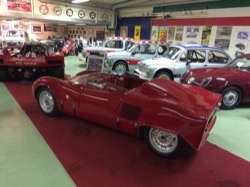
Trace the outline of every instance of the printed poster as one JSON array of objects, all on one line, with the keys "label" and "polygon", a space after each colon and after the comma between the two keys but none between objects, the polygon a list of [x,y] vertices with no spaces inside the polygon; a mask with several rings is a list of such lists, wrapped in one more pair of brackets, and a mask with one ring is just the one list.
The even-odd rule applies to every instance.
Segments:
[{"label": "printed poster", "polygon": [[171,41],[173,41],[175,38],[175,27],[169,27],[168,32],[168,42]]},{"label": "printed poster", "polygon": [[128,26],[121,26],[120,29],[120,36],[123,37],[128,37]]},{"label": "printed poster", "polygon": [[177,26],[176,29],[175,37],[175,41],[182,41],[183,39],[183,33],[184,27],[182,26]]},{"label": "printed poster", "polygon": [[199,44],[200,42],[200,30],[199,26],[187,26],[186,31],[185,38],[186,36],[186,43],[189,44]]},{"label": "printed poster", "polygon": [[231,35],[232,31],[232,27],[230,27],[218,26],[217,28],[215,42],[214,46],[219,47],[225,50],[228,50],[229,48]]},{"label": "printed poster", "polygon": [[164,27],[159,27],[158,33],[158,37],[157,40],[162,42],[166,42],[168,33],[168,27],[166,26],[162,26]]},{"label": "printed poster", "polygon": [[209,45],[211,34],[212,26],[203,26],[202,34],[202,38],[201,45]]},{"label": "printed poster", "polygon": [[135,26],[134,35],[134,39],[136,40],[140,40],[140,38],[141,26]]}]

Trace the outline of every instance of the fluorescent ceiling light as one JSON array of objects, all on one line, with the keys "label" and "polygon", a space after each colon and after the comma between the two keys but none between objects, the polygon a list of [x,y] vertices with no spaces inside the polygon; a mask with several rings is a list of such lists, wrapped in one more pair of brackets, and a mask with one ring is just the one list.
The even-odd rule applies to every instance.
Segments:
[{"label": "fluorescent ceiling light", "polygon": [[72,0],[72,3],[79,3],[88,2],[90,0]]}]

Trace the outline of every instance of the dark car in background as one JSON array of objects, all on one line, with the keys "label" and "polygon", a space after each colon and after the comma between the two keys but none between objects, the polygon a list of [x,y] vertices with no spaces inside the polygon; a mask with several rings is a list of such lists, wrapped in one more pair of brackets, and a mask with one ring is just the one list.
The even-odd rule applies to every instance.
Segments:
[{"label": "dark car in background", "polygon": [[5,81],[11,79],[20,79],[33,80],[41,76],[48,75],[53,76],[59,78],[64,78],[64,55],[59,52],[49,52],[47,48],[40,43],[35,42],[33,43],[28,43],[24,45],[21,49],[19,53],[12,55],[7,48],[3,49],[0,55],[0,81]]}]

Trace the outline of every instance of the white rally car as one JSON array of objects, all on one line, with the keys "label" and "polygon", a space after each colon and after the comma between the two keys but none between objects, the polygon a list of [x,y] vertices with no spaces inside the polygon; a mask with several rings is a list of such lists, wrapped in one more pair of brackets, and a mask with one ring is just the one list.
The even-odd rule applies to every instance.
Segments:
[{"label": "white rally car", "polygon": [[109,40],[104,41],[101,46],[92,46],[84,47],[84,48],[80,57],[80,61],[85,58],[86,58],[86,63],[88,57],[91,52],[104,52],[106,53],[118,51],[123,51],[127,49],[130,45],[134,43],[134,40],[130,38],[116,37],[111,37],[107,39]]},{"label": "white rally car", "polygon": [[128,71],[132,73],[137,67],[138,69],[138,62],[142,60],[162,57],[162,56],[167,49],[168,47],[167,43],[162,42],[158,41],[146,40],[140,40],[142,41],[137,41],[132,45],[125,51],[107,53],[105,56],[104,61],[104,65],[102,71],[114,71],[120,74],[123,74]]}]

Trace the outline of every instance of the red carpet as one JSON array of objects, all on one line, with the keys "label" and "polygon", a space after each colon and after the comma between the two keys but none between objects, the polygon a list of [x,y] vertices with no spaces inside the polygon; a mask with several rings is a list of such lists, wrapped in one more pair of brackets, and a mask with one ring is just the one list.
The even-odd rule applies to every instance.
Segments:
[{"label": "red carpet", "polygon": [[36,102],[31,93],[31,84],[23,84],[15,82],[7,82],[6,86],[43,136],[46,141],[78,187],[83,187],[87,186],[96,187],[141,187],[164,187],[168,186],[193,187],[250,187],[250,163],[218,147],[207,142],[201,151],[195,152],[188,150],[182,154],[179,158],[170,160],[160,157],[150,152],[150,151],[141,139],[112,130],[81,120],[65,116],[54,118],[46,117],[40,110]]}]

